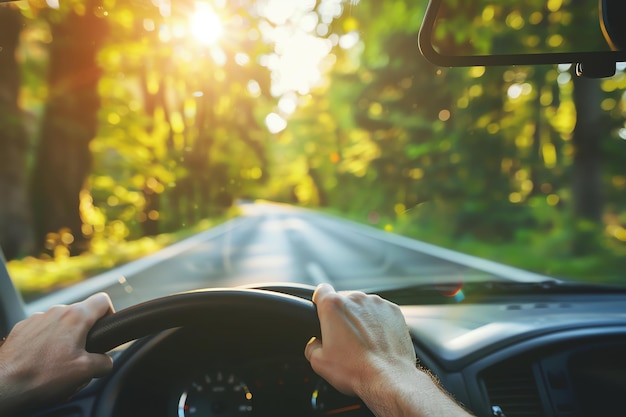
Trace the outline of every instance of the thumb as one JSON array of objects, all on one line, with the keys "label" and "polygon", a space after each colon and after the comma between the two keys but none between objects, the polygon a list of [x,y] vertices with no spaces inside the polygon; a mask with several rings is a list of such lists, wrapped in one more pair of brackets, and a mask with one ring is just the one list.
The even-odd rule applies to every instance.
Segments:
[{"label": "thumb", "polygon": [[107,354],[103,354],[87,353],[87,359],[89,362],[90,373],[92,377],[97,378],[105,376],[113,367],[113,361],[111,357]]},{"label": "thumb", "polygon": [[307,360],[312,363],[315,357],[321,354],[322,346],[322,342],[318,339],[316,337],[312,337],[306,345],[304,353]]}]

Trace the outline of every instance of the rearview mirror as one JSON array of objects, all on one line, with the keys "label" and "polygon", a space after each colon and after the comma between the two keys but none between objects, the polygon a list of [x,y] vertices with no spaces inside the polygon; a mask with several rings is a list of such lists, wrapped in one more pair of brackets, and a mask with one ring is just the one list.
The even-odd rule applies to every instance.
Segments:
[{"label": "rearview mirror", "polygon": [[447,67],[464,66],[528,65],[569,63],[578,64],[578,71],[586,76],[597,77],[612,76],[615,72],[615,63],[626,61],[626,51],[624,26],[626,2],[618,0],[430,0],[419,36],[419,46],[423,55],[434,64]]}]

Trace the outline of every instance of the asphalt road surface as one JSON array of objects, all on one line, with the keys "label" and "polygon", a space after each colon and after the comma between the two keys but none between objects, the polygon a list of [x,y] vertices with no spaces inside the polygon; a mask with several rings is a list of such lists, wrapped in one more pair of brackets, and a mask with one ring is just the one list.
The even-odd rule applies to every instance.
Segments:
[{"label": "asphalt road surface", "polygon": [[141,260],[114,269],[56,296],[34,304],[30,309],[43,310],[45,305],[82,299],[90,293],[102,290],[109,293],[117,310],[156,297],[186,290],[213,287],[229,287],[271,282],[290,282],[316,285],[323,282],[330,283],[338,289],[363,289],[456,279],[466,280],[517,274],[517,279],[536,279],[523,272],[462,255],[331,216],[283,205],[267,203],[242,204],[244,215]]}]

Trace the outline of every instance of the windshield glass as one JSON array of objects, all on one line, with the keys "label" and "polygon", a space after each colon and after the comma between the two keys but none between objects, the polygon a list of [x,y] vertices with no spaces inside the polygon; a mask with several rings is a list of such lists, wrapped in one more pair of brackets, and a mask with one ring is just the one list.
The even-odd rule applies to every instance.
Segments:
[{"label": "windshield glass", "polygon": [[[110,292],[117,306],[187,289],[244,285],[269,281],[311,284],[329,282],[341,289],[391,288],[422,284],[442,284],[500,280],[535,282],[550,279],[621,284],[626,266],[626,127],[624,123],[624,73],[602,80],[576,78],[571,66],[438,68],[423,60],[415,46],[427,1],[189,0],[34,0],[0,5],[0,241],[11,276],[27,302],[66,288]],[[551,19],[570,3],[550,0],[547,8],[532,6],[534,19]],[[531,2],[506,6],[521,23]],[[481,31],[481,44],[495,41]]]}]

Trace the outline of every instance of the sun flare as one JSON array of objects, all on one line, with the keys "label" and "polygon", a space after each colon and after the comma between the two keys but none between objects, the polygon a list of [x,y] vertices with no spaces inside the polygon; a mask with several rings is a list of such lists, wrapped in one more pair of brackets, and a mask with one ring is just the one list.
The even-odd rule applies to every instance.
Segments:
[{"label": "sun flare", "polygon": [[198,2],[196,5],[196,10],[191,17],[190,28],[191,32],[196,40],[203,44],[210,45],[215,43],[219,40],[223,33],[223,28],[219,17],[209,4],[202,2]]}]

